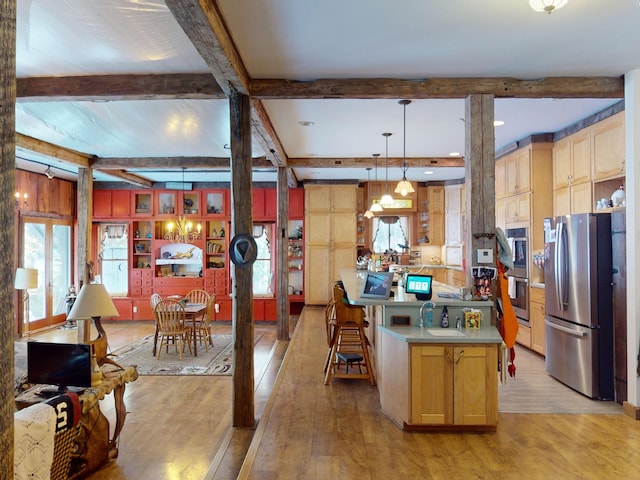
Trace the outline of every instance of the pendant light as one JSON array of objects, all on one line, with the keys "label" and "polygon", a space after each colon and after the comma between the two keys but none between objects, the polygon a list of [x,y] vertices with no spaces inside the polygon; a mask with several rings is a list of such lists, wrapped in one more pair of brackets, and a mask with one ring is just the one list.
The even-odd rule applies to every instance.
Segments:
[{"label": "pendant light", "polygon": [[[383,211],[383,208],[378,201],[374,198],[373,199],[369,210],[374,213],[378,213]],[[377,159],[380,154],[373,154],[373,155],[375,159],[375,182],[377,186]]]},{"label": "pendant light", "polygon": [[411,103],[411,100],[401,100],[397,103],[403,105],[404,111],[403,138],[403,175],[402,179],[395,188],[394,193],[398,193],[404,196],[415,191],[410,182],[406,178],[406,169],[407,171],[406,162],[406,106]]},{"label": "pendant light", "polygon": [[[367,205],[369,205],[370,193],[370,186],[371,188],[370,179],[370,171],[373,167],[367,167],[366,169],[368,174],[367,189]],[[364,217],[368,219],[373,218],[374,214],[368,207],[365,213],[364,212]]]},{"label": "pendant light", "polygon": [[385,137],[386,145],[386,156],[385,169],[386,173],[385,190],[385,194],[381,197],[380,202],[383,208],[388,208],[393,206],[394,202],[393,197],[389,194],[388,185],[388,139],[392,134],[388,132],[381,134]]},{"label": "pendant light", "polygon": [[529,0],[529,4],[532,9],[537,12],[547,13],[549,14],[561,8],[567,4],[569,0]]}]

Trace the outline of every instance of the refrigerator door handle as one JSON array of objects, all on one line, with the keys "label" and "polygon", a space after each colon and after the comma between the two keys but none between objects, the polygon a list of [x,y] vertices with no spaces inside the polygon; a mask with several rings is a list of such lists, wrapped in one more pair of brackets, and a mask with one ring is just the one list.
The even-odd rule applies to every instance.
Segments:
[{"label": "refrigerator door handle", "polygon": [[584,337],[588,335],[588,333],[586,332],[580,331],[565,327],[549,321],[550,320],[545,320],[545,324],[552,328],[571,335],[578,337]]},{"label": "refrigerator door handle", "polygon": [[556,226],[556,243],[554,263],[554,275],[557,306],[559,311],[563,311],[563,290],[562,285],[564,278],[563,272],[564,256],[564,245],[562,240],[563,236],[563,224],[561,219]]}]

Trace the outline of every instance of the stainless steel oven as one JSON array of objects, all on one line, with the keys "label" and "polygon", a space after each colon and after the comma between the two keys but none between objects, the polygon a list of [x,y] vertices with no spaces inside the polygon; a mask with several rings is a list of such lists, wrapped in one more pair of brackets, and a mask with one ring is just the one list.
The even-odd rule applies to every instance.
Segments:
[{"label": "stainless steel oven", "polygon": [[524,279],[528,279],[528,263],[529,258],[528,241],[528,232],[526,228],[517,228],[515,229],[507,229],[506,232],[507,239],[512,250],[512,255],[514,267],[508,274]]},{"label": "stainless steel oven", "polygon": [[511,276],[508,277],[509,287],[509,294],[513,308],[519,323],[529,327],[529,302],[528,297],[529,293],[528,280],[520,277]]}]

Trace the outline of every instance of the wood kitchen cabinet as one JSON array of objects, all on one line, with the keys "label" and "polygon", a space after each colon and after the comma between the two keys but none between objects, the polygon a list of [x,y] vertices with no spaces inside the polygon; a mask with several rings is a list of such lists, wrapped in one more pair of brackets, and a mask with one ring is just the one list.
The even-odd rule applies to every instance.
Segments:
[{"label": "wood kitchen cabinet", "polygon": [[339,270],[347,268],[355,268],[356,256],[356,185],[305,185],[306,214],[305,219],[305,260],[306,264],[304,285],[306,289],[305,302],[312,305],[326,305],[332,296],[332,283],[339,279]]},{"label": "wood kitchen cabinet", "polygon": [[591,164],[590,135],[588,129],[584,129],[560,140],[554,144],[553,151],[553,186],[554,190],[591,181]]},{"label": "wood kitchen cabinet", "polygon": [[596,124],[591,127],[591,138],[593,170],[593,180],[600,180],[624,175],[626,169],[625,164],[625,149],[624,112],[620,112]]},{"label": "wood kitchen cabinet", "polygon": [[530,287],[529,291],[530,313],[531,343],[531,349],[542,355],[546,355],[545,326],[545,295],[544,288]]},{"label": "wood kitchen cabinet", "polygon": [[506,196],[515,195],[531,191],[531,164],[530,149],[524,148],[512,153],[505,157],[504,161],[505,173],[505,184]]},{"label": "wood kitchen cabinet", "polygon": [[414,425],[425,425],[496,426],[498,415],[497,399],[498,391],[497,367],[498,345],[430,344],[430,345],[411,345],[411,372],[410,423]]},{"label": "wood kitchen cabinet", "polygon": [[525,193],[505,198],[505,208],[506,226],[513,226],[517,224],[530,221],[531,199],[531,193]]}]

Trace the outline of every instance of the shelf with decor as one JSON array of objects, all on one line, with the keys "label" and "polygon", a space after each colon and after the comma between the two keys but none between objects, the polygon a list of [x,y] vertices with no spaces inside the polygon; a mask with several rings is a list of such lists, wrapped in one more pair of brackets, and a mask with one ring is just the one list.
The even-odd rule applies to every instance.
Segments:
[{"label": "shelf with decor", "polygon": [[291,301],[304,301],[304,243],[303,220],[288,220],[288,243],[289,297]]},{"label": "shelf with decor", "polygon": [[133,235],[132,242],[131,269],[137,269],[152,268],[152,244],[153,238],[152,229],[153,222],[149,221],[133,221],[131,227]]},{"label": "shelf with decor", "polygon": [[168,243],[160,247],[158,256],[155,260],[156,272],[156,277],[166,277],[181,278],[188,277],[193,278],[202,276],[202,249],[195,245],[188,243]]},{"label": "shelf with decor", "polygon": [[133,214],[136,216],[149,216],[153,214],[153,196],[151,192],[137,192],[132,192],[133,202]]},{"label": "shelf with decor", "polygon": [[224,269],[227,264],[227,248],[228,244],[227,231],[228,226],[226,220],[211,220],[206,222],[205,239],[205,267],[208,269]]}]

